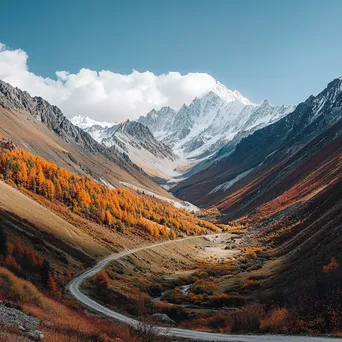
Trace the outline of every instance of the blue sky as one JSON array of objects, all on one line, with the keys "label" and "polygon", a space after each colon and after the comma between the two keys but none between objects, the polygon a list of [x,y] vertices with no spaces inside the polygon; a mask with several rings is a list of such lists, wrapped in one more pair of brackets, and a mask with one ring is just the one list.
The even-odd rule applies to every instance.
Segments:
[{"label": "blue sky", "polygon": [[30,71],[40,76],[55,78],[54,72],[61,69],[75,74],[82,68],[97,70],[110,70],[116,73],[128,74],[134,69],[142,72],[148,70],[156,74],[177,71],[181,73],[198,72],[208,73],[231,89],[237,89],[245,96],[257,103],[266,98],[275,104],[288,103],[297,103],[318,92],[331,80],[342,75],[342,1],[306,1],[267,1],[263,0],[215,1],[190,0],[186,1],[60,1],[3,1],[1,5],[0,42],[12,49],[19,48],[27,52]]}]

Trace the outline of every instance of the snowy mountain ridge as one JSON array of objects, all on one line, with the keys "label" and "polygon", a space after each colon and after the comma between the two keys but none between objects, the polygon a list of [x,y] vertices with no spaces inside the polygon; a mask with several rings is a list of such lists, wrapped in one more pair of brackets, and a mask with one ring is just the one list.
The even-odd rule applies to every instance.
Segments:
[{"label": "snowy mountain ridge", "polygon": [[96,125],[88,125],[94,120],[84,117],[78,117],[77,120],[72,120],[77,124],[83,124],[83,130],[90,134],[94,139],[107,147],[112,148],[116,150],[124,155],[128,155],[130,160],[140,167],[151,176],[160,179],[167,179],[171,177],[175,177],[181,174],[174,170],[183,162],[174,154],[170,147],[166,145],[162,142],[155,139],[149,128],[138,122],[129,120],[108,127],[105,123],[96,122]]},{"label": "snowy mountain ridge", "polygon": [[[277,121],[295,109],[295,106],[288,105],[274,106],[265,100],[257,106],[237,92],[225,91],[219,86],[220,92],[209,91],[201,97],[194,99],[188,106],[184,104],[178,112],[168,107],[163,107],[158,111],[154,110],[145,115],[140,117],[137,121],[148,127],[156,138],[172,147],[174,152],[188,159],[193,159],[197,160],[207,158],[216,152],[223,146],[234,140],[234,144],[238,142],[241,138],[250,134],[259,129]],[[225,95],[219,97],[218,93]],[[233,92],[234,98],[230,97]]]},{"label": "snowy mountain ridge", "polygon": [[115,125],[119,123],[115,122],[111,122],[111,123],[104,121],[97,121],[92,119],[87,116],[79,115],[77,115],[70,119],[71,122],[75,125],[82,129],[86,129],[91,127],[94,126],[99,126],[103,128],[110,127]]},{"label": "snowy mountain ridge", "polygon": [[242,95],[238,90],[234,90],[234,91],[228,89],[228,88],[218,81],[216,81],[216,83],[214,87],[207,92],[207,93],[212,92],[214,93],[228,103],[234,101],[238,101],[246,105],[254,105],[250,100]]},{"label": "snowy mountain ridge", "polygon": [[140,117],[135,121],[128,121],[124,123],[110,124],[106,122],[98,122],[86,117],[78,116],[73,118],[72,122],[86,131],[97,141],[109,147],[113,146],[121,152],[127,153],[132,161],[143,168],[148,174],[165,179],[179,177],[191,167],[215,156],[223,146],[225,150],[225,154],[233,150],[237,143],[243,138],[257,130],[279,120],[295,109],[295,106],[284,105],[280,106],[273,106],[266,100],[256,105],[236,90],[232,91],[217,81],[214,87],[201,96],[196,98],[188,105],[184,104],[179,110],[168,107],[163,107],[158,110],[153,109],[145,115]]}]

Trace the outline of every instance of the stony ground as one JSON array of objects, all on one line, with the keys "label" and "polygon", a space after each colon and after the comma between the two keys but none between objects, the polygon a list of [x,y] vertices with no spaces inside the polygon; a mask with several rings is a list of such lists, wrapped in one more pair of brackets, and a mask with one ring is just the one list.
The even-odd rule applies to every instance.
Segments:
[{"label": "stony ground", "polygon": [[[44,335],[39,331],[37,330],[40,324],[40,320],[24,313],[16,308],[12,307],[7,304],[2,303],[0,306],[0,321],[1,333],[7,334],[10,332],[14,333],[15,331],[18,335],[18,340],[20,340],[19,336],[22,335],[22,337],[27,337],[33,340],[39,341],[44,339]],[[7,336],[0,336],[0,337],[4,338]]]}]

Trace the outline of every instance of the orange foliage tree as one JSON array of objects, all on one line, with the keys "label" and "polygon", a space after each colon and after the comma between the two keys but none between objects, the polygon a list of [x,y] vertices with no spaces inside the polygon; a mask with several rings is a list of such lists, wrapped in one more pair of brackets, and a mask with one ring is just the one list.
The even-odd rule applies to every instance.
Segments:
[{"label": "orange foliage tree", "polygon": [[211,223],[197,218],[184,209],[178,209],[169,203],[153,197],[137,193],[132,190],[120,189],[113,189],[88,177],[80,176],[32,154],[22,149],[12,149],[0,148],[0,174],[5,180],[14,182],[18,187],[22,187],[51,201],[55,201],[65,205],[78,214],[85,216],[110,227],[114,227],[119,231],[123,231],[122,224],[126,226],[134,226],[153,236],[161,236],[174,239],[180,232],[190,235],[204,234],[210,231],[219,231],[218,227]]}]

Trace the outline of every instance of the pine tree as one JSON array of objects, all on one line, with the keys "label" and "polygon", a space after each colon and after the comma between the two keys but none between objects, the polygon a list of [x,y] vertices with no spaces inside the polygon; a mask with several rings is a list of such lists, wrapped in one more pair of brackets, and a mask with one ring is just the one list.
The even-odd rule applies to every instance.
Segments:
[{"label": "pine tree", "polygon": [[123,225],[122,221],[118,221],[117,226],[118,233],[119,232],[124,233],[125,229],[124,224]]},{"label": "pine tree", "polygon": [[55,195],[55,187],[52,181],[51,180],[47,180],[46,184],[47,192],[47,197],[49,200],[53,200],[53,199]]},{"label": "pine tree", "polygon": [[45,179],[45,177],[41,166],[40,165],[37,176],[36,177],[36,181],[38,193],[42,194],[43,190],[43,186]]}]

